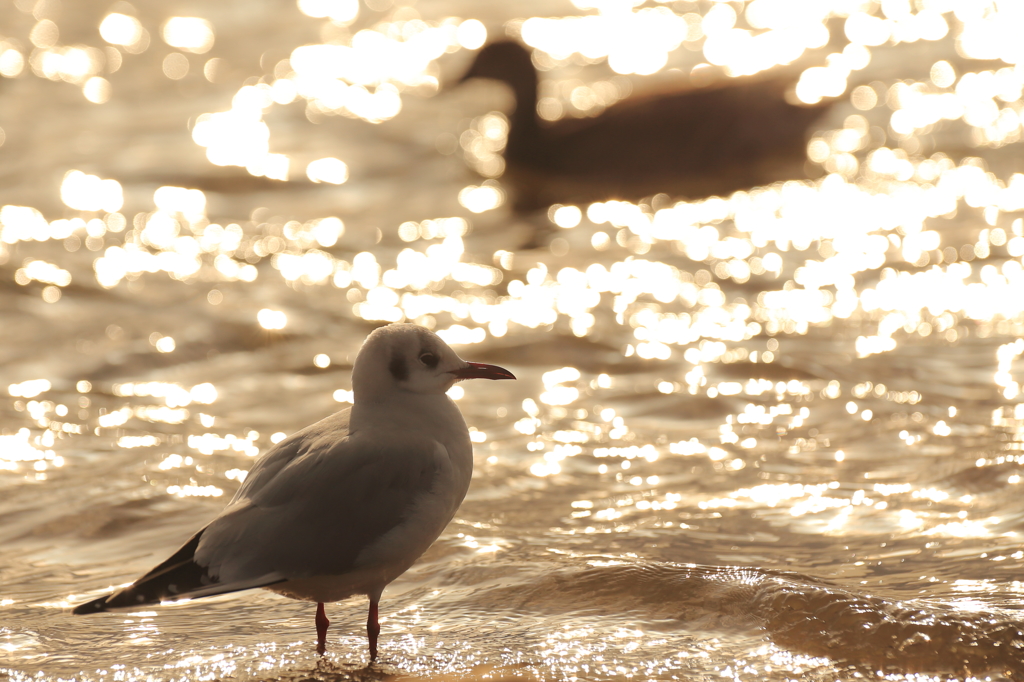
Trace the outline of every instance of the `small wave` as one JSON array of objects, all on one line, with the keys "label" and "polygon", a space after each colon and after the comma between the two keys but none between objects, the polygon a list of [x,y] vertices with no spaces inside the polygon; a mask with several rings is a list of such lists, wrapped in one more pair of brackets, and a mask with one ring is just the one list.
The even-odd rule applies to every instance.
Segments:
[{"label": "small wave", "polygon": [[1024,679],[1024,623],[998,615],[979,613],[963,614],[919,603],[867,595],[802,574],[741,567],[727,567],[602,560],[584,566],[557,570],[527,584],[491,588],[477,598],[517,611],[597,613],[612,617],[640,616],[647,622],[672,623],[686,627],[734,632],[760,629],[777,645],[804,655],[827,657],[839,665],[895,673],[920,673],[970,675],[1002,675],[1012,679]]}]

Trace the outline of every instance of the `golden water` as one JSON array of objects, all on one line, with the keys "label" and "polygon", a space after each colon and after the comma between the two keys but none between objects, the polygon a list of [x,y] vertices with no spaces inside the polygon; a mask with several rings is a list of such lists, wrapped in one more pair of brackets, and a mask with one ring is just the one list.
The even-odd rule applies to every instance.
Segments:
[{"label": "golden water", "polygon": [[[330,654],[316,661],[312,607],[257,591],[128,614],[71,617],[70,606],[138,576],[179,546],[229,499],[256,455],[287,434],[350,402],[350,361],[368,331],[385,321],[408,320],[434,328],[466,359],[508,365],[519,382],[474,382],[453,388],[477,443],[476,475],[457,519],[417,566],[387,589],[382,602],[382,667],[367,674],[554,679],[1021,679],[1024,675],[1021,456],[1024,440],[1024,178],[1021,157],[1024,13],[1017,4],[962,0],[770,2],[427,3],[408,0],[114,4],[16,0],[0,7],[0,508],[0,678],[98,680],[344,677],[365,664],[364,603],[332,604]],[[797,100],[837,102],[809,135],[807,178],[722,197],[595,203],[516,215],[502,174],[509,96],[500,86],[480,82],[449,90],[486,36],[527,41],[543,70],[538,112],[546,119],[593,116],[625,97],[774,70],[793,79]]]}]

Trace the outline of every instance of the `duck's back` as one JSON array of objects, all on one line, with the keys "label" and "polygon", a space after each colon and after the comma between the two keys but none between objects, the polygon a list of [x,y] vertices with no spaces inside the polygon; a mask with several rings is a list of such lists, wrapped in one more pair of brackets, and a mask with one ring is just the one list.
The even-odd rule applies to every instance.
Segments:
[{"label": "duck's back", "polygon": [[520,164],[537,170],[596,180],[651,178],[657,180],[705,175],[755,166],[804,160],[808,124],[821,115],[821,108],[793,106],[786,101],[784,95],[788,82],[764,81],[742,85],[690,91],[668,96],[635,99],[613,107],[594,118],[564,121],[539,130],[539,134],[511,140],[506,156],[510,164]]}]

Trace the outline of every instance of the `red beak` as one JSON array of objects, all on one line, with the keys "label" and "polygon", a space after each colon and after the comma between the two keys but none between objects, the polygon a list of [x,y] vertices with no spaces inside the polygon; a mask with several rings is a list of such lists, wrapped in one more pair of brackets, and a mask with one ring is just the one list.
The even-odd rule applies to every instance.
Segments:
[{"label": "red beak", "polygon": [[508,370],[498,366],[480,363],[469,362],[467,367],[449,372],[459,380],[479,378],[483,378],[495,380],[508,379],[513,379],[517,378]]}]

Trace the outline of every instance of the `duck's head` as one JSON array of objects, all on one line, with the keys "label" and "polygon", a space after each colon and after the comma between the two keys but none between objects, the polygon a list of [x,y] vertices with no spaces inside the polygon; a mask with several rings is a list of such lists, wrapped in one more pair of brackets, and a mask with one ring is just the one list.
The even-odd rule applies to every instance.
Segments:
[{"label": "duck's head", "polygon": [[518,92],[523,85],[536,84],[536,73],[529,51],[520,43],[512,41],[502,41],[488,44],[480,50],[470,68],[462,78],[460,82],[475,78],[486,78],[506,82]]}]

